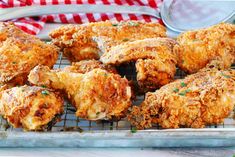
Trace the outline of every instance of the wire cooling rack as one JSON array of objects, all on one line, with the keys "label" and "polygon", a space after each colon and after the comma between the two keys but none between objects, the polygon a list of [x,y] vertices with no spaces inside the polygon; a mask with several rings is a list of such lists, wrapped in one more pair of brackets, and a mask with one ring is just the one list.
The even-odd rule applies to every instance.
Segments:
[{"label": "wire cooling rack", "polygon": [[[121,120],[117,121],[95,121],[97,122],[81,119],[75,116],[75,109],[71,104],[66,101],[64,107],[64,113],[61,117],[61,121],[56,123],[54,126],[50,126],[44,131],[49,132],[64,132],[69,131],[78,132],[95,131],[126,130],[132,130],[133,127],[130,124],[125,118]],[[117,69],[122,76],[126,76],[129,80],[136,80],[136,73],[134,64],[130,63],[130,64],[123,65]],[[224,123],[223,124],[206,126],[206,128],[234,128],[235,130],[235,122],[233,119],[233,113],[229,118],[225,119]],[[2,118],[0,118],[0,131],[22,131],[22,129],[18,128],[16,129],[7,124],[6,120]],[[70,63],[61,53],[55,65],[54,64],[54,69],[61,68],[62,68],[71,64]],[[136,96],[136,100],[132,103],[136,105],[137,105],[141,103],[144,99],[144,95]],[[184,72],[177,69],[176,76],[175,74],[175,79],[183,78],[186,74]],[[160,126],[156,125],[151,128],[152,129],[160,130],[161,128]],[[231,67],[235,69],[235,66]]]}]

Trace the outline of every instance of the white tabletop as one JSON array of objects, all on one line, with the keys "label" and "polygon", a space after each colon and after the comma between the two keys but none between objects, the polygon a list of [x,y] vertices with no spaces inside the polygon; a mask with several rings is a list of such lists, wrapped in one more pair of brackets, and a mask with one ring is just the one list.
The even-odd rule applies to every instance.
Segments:
[{"label": "white tabletop", "polygon": [[32,148],[0,148],[0,157],[32,157],[30,156],[37,157],[201,157],[199,156],[206,157],[232,157],[235,153],[235,148],[169,148],[132,148],[128,148],[124,149],[116,148],[36,148],[38,149]]}]

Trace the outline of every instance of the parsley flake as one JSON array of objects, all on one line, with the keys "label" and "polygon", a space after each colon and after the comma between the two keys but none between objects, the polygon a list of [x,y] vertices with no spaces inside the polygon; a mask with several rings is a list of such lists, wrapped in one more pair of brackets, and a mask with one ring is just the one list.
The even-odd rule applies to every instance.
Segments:
[{"label": "parsley flake", "polygon": [[184,96],[189,92],[192,90],[188,89],[186,90],[185,90],[179,93],[179,95]]},{"label": "parsley flake", "polygon": [[137,129],[136,128],[132,128],[131,131],[131,133],[136,133],[137,131]]},{"label": "parsley flake", "polygon": [[181,82],[181,87],[186,87],[187,85],[183,82]]},{"label": "parsley flake", "polygon": [[179,90],[178,88],[174,88],[173,91],[174,92],[176,93],[180,91]]},{"label": "parsley flake", "polygon": [[47,88],[47,86],[45,85],[40,86],[43,88]]},{"label": "parsley flake", "polygon": [[221,73],[223,77],[224,76],[226,78],[230,78],[232,77],[223,73]]},{"label": "parsley flake", "polygon": [[116,27],[117,26],[119,25],[117,24],[112,24],[112,26]]},{"label": "parsley flake", "polygon": [[111,130],[113,130],[113,126],[111,124],[110,129]]},{"label": "parsley flake", "polygon": [[139,23],[135,22],[131,22],[133,21],[129,22],[129,25],[132,26],[139,26]]},{"label": "parsley flake", "polygon": [[12,64],[16,64],[15,60],[13,63],[12,61]]},{"label": "parsley flake", "polygon": [[45,90],[44,89],[41,93],[44,95],[49,95],[49,91]]}]

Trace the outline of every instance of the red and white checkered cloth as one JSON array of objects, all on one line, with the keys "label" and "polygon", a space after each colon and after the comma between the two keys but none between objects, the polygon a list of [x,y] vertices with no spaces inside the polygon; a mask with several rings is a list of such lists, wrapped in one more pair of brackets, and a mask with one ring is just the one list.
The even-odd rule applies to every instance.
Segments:
[{"label": "red and white checkered cloth", "polygon": [[[9,21],[13,21],[16,25],[26,32],[34,35],[38,34],[43,28],[46,22],[51,23],[75,23],[79,24],[91,22],[110,20],[115,20],[119,21],[124,20],[143,20],[147,22],[161,22],[161,20],[151,16],[138,14],[125,14],[103,13],[78,13],[76,14],[60,14],[46,15],[35,17],[28,17],[9,20]],[[0,9],[16,7],[20,7],[36,5],[47,5],[70,4],[78,4],[76,5],[85,4],[92,4],[117,5],[140,6],[147,6],[152,8],[157,9],[162,0],[0,0]]]}]

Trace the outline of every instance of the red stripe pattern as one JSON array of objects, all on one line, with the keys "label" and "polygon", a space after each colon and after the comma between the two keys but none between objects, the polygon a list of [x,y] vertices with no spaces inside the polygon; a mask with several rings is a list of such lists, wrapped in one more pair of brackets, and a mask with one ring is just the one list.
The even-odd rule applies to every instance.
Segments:
[{"label": "red stripe pattern", "polygon": [[[27,33],[35,35],[39,33],[43,28],[46,22],[55,23],[72,23],[79,24],[91,22],[110,20],[116,21],[129,20],[140,20],[148,22],[161,22],[161,20],[151,16],[138,14],[124,14],[102,13],[103,14],[95,13],[77,13],[75,14],[66,14],[46,15],[35,17],[28,17],[15,19],[8,20],[14,22],[16,26],[17,26]],[[5,8],[20,7],[36,5],[48,5],[69,4],[93,4],[118,5],[141,6],[148,6],[157,9],[162,0],[0,0],[0,10]]]}]

